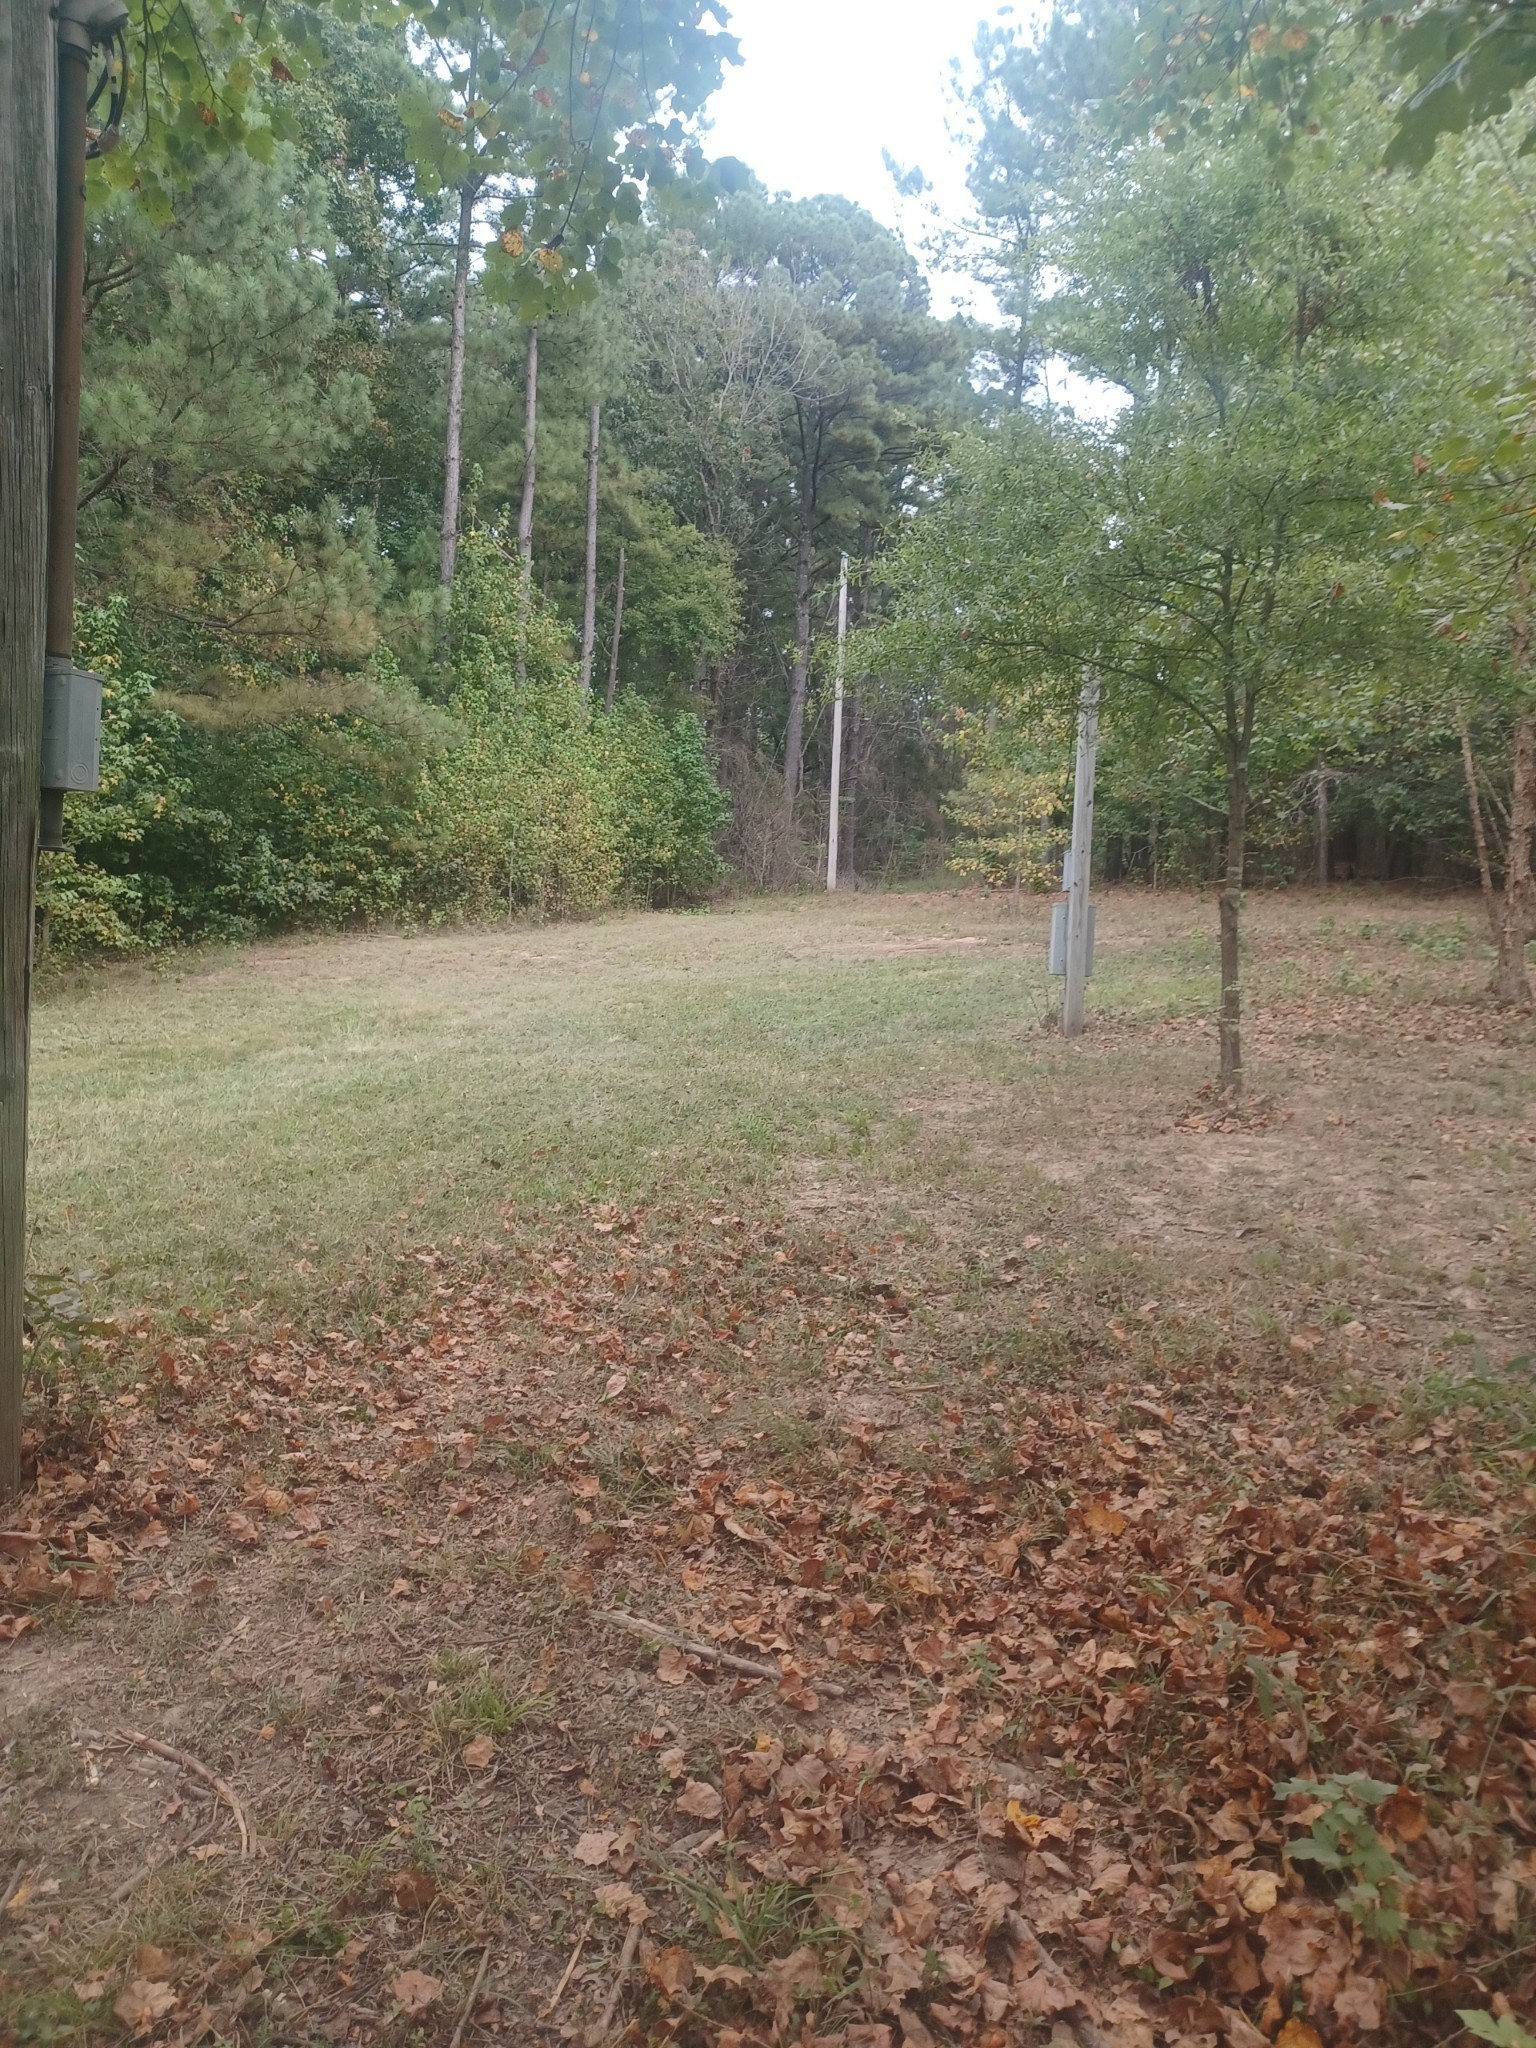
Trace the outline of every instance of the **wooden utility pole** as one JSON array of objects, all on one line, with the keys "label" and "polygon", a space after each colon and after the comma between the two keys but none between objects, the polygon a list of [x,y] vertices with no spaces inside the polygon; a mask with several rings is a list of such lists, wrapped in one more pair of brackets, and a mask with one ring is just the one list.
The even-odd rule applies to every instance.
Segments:
[{"label": "wooden utility pole", "polygon": [[46,615],[56,188],[55,26],[48,0],[9,0],[0,10],[0,1501],[19,1491],[23,1367],[29,1010]]},{"label": "wooden utility pole", "polygon": [[605,703],[605,708],[611,712],[614,705],[618,683],[621,639],[625,597],[626,548],[622,543],[619,550],[615,605]]},{"label": "wooden utility pole", "polygon": [[1062,1009],[1062,1031],[1064,1036],[1079,1036],[1083,1030],[1088,961],[1090,884],[1092,855],[1099,689],[1097,674],[1091,668],[1085,673],[1079,707],[1067,918],[1065,981]]},{"label": "wooden utility pole", "polygon": [[838,606],[838,625],[831,765],[827,868],[827,889],[834,892],[838,881],[839,829],[844,703],[845,651],[848,605],[848,554],[841,555]]},{"label": "wooden utility pole", "polygon": [[591,691],[595,646],[597,566],[600,405],[595,403],[591,406],[587,458],[587,504],[584,609],[581,651],[581,686],[584,696]]}]

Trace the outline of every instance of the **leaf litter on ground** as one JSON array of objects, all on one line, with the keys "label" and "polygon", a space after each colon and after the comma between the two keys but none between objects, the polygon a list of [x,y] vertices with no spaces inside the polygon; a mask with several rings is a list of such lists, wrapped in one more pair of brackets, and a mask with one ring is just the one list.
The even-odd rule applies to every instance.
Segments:
[{"label": "leaf litter on ground", "polygon": [[[623,2038],[712,2048],[962,2042],[997,2048],[1063,2029],[1090,2048],[1450,2039],[1466,2005],[1529,2013],[1536,1993],[1536,1597],[1533,1452],[1493,1416],[1460,1409],[1421,1430],[1388,1380],[1340,1414],[1330,1395],[1336,1341],[1323,1330],[1254,1371],[1166,1344],[1155,1300],[1111,1323],[1056,1299],[1078,1366],[1049,1385],[1008,1386],[905,1243],[817,1238],[782,1219],[598,1208],[543,1237],[514,1218],[494,1258],[418,1248],[428,1287],[368,1334],[218,1331],[185,1340],[90,1424],[66,1383],[32,1452],[36,1479],[0,1545],[0,1602],[19,1656],[62,1608],[117,1603],[127,1615],[262,1613],[249,1638],[378,1670],[368,1701],[335,1687],[271,1742],[279,1771],[226,1733],[213,1768],[241,1781],[268,1887],[203,1863],[223,1902],[224,1951],[156,1974],[78,1934],[66,1964],[68,1901],[43,1940],[30,1894],[6,1908],[26,1945],[11,1981],[104,1986],[81,2010],[86,2034],[252,2039],[271,2021],[269,1976],[337,2042],[396,2039],[404,2022],[447,2034],[464,1988],[409,1961],[394,1914],[468,1917],[461,1935],[505,1944],[478,2011],[516,2037],[567,1957],[493,1911],[508,1808],[533,1816],[516,1856],[539,1925],[580,1909],[636,1937]],[[430,1698],[466,1678],[427,1670],[491,1634],[510,1646],[519,1686],[429,1764]],[[363,1810],[398,1851],[391,1874],[336,1876],[334,1816]],[[596,1610],[619,1608],[778,1672],[776,1684],[667,1643],[616,1642]],[[559,2024],[578,2039],[614,1995],[612,1946],[571,1982]],[[295,1797],[310,1810],[308,1870],[285,1872],[272,1829]],[[191,1859],[212,1814],[184,1777],[167,1827]],[[311,1958],[268,1922],[370,1929]],[[298,1564],[311,1575],[302,1626],[284,1604]],[[391,1587],[343,1611],[348,1576]],[[1033,1315],[1000,1274],[997,1317]],[[78,1868],[65,1889],[83,1918],[92,1883]],[[86,1735],[74,1746],[99,1776],[109,1757]]]}]

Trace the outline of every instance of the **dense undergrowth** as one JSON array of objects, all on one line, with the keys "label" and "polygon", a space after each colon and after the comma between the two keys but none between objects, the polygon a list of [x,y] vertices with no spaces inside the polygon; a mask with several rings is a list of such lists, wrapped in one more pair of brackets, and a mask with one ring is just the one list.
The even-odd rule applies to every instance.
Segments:
[{"label": "dense undergrowth", "polygon": [[512,912],[574,916],[621,904],[683,901],[706,893],[721,872],[714,841],[727,816],[698,719],[626,694],[606,713],[585,699],[560,625],[539,605],[521,627],[515,570],[489,536],[466,542],[454,598],[451,642],[435,705],[404,679],[387,650],[350,675],[318,675],[288,705],[281,680],[252,669],[243,692],[201,699],[160,649],[145,646],[120,600],[84,613],[82,650],[105,678],[102,790],[71,801],[69,851],[43,857],[40,895],[53,955],[132,954],[182,942],[391,919],[412,922]]}]

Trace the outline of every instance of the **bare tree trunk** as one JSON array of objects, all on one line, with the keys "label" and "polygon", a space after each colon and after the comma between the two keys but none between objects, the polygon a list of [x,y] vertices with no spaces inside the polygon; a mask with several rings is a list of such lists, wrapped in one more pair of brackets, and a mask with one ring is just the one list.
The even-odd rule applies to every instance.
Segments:
[{"label": "bare tree trunk", "polygon": [[23,1391],[29,1011],[47,581],[55,220],[55,22],[42,0],[0,7],[0,429],[0,1502],[19,1491]]},{"label": "bare tree trunk", "polygon": [[1219,1017],[1219,1084],[1222,1091],[1238,1099],[1244,1087],[1242,1048],[1241,916],[1245,866],[1248,781],[1246,749],[1229,741],[1227,772],[1227,814],[1225,876],[1219,903],[1221,1002]]},{"label": "bare tree trunk", "polygon": [[791,814],[800,788],[811,643],[811,602],[814,558],[813,551],[814,507],[809,489],[802,487],[794,598],[794,650],[785,741],[784,772],[785,811]]},{"label": "bare tree trunk", "polygon": [[527,681],[527,636],[531,605],[532,573],[532,529],[535,500],[538,367],[538,325],[534,323],[529,326],[525,376],[524,472],[517,541],[520,562],[521,614],[520,644],[517,665],[518,681]]},{"label": "bare tree trunk", "polygon": [[1495,998],[1502,1003],[1527,1007],[1533,999],[1524,954],[1532,923],[1532,835],[1536,828],[1536,717],[1527,711],[1519,716],[1515,724],[1512,800],[1505,866],[1503,905],[1498,934],[1498,955],[1494,986]]},{"label": "bare tree trunk", "polygon": [[614,705],[618,683],[621,640],[625,595],[626,549],[621,543],[619,553],[614,616],[605,702],[605,708],[611,712]]},{"label": "bare tree trunk", "polygon": [[1464,709],[1459,712],[1459,730],[1463,766],[1483,899],[1495,947],[1500,943],[1501,923],[1494,885],[1487,835],[1478,785],[1476,765],[1468,721]]},{"label": "bare tree trunk", "polygon": [[461,192],[450,327],[448,395],[444,484],[440,538],[440,587],[450,589],[454,578],[459,531],[463,407],[466,347],[467,291],[472,244],[474,207],[483,182],[478,173],[468,174]]},{"label": "bare tree trunk", "polygon": [[600,405],[595,403],[591,406],[587,458],[587,507],[584,608],[581,654],[581,687],[584,694],[589,694],[591,689],[595,645],[597,569],[598,509],[598,466],[600,423]]},{"label": "bare tree trunk", "polygon": [[1329,776],[1324,763],[1319,761],[1316,771],[1316,813],[1317,833],[1316,856],[1316,877],[1318,885],[1326,888],[1330,880]]},{"label": "bare tree trunk", "polygon": [[850,696],[845,709],[848,767],[841,834],[842,863],[847,875],[847,887],[857,890],[857,832],[863,763],[861,744],[864,736],[859,700]]}]

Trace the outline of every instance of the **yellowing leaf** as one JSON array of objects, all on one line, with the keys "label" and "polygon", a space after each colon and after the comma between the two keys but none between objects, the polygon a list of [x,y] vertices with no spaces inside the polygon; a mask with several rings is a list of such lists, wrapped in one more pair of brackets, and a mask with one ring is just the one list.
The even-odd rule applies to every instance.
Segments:
[{"label": "yellowing leaf", "polygon": [[1285,2024],[1275,2038],[1274,2048],[1323,2048],[1321,2037],[1311,2025],[1299,2019],[1291,2018]]},{"label": "yellowing leaf", "polygon": [[1274,1873],[1263,1870],[1248,1870],[1237,1873],[1234,1880],[1235,1888],[1245,1912],[1260,1918],[1276,1905],[1279,1895],[1279,1881]]},{"label": "yellowing leaf", "polygon": [[1082,1526],[1092,1534],[1117,1537],[1125,1531],[1127,1524],[1123,1514],[1099,1500],[1090,1500],[1081,1511]]}]

